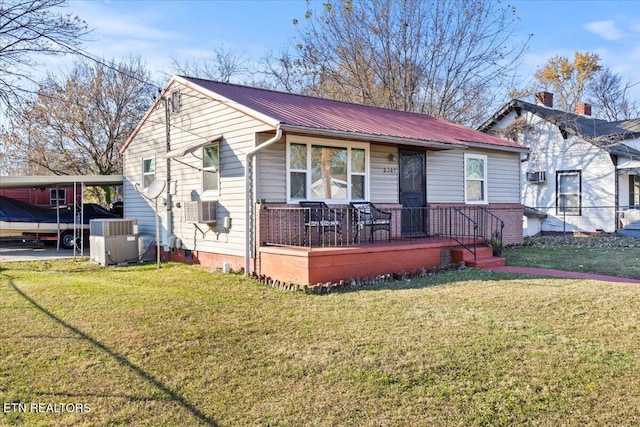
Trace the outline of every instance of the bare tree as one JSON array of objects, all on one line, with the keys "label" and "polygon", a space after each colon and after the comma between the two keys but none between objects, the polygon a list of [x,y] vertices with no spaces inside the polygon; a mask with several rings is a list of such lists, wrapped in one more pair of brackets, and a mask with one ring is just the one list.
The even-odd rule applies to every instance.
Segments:
[{"label": "bare tree", "polygon": [[10,109],[26,95],[25,86],[34,83],[32,76],[33,69],[37,64],[38,55],[58,55],[69,53],[82,42],[81,37],[88,33],[86,23],[76,16],[61,13],[59,8],[66,5],[66,0],[0,0],[0,103]]},{"label": "bare tree", "polygon": [[273,80],[291,91],[390,108],[425,113],[466,124],[476,123],[485,117],[496,97],[502,102],[505,95],[501,89],[515,73],[527,42],[514,43],[517,20],[514,7],[504,7],[491,0],[369,0],[329,0],[319,12],[309,9],[301,26],[295,55],[283,54],[279,60],[272,58],[270,72]]},{"label": "bare tree", "polygon": [[187,76],[209,79],[224,82],[230,82],[232,78],[238,78],[243,77],[248,70],[246,61],[243,57],[232,50],[221,45],[213,48],[213,56],[206,58],[195,60],[188,60],[182,63],[175,58],[171,58],[172,64],[173,72],[179,74]]},{"label": "bare tree", "polygon": [[591,95],[590,99],[599,116],[609,121],[625,120],[640,117],[640,107],[637,100],[630,99],[629,92],[633,85],[629,83],[623,84],[621,75],[613,72],[608,69],[604,69],[594,81],[590,91]]},{"label": "bare tree", "polygon": [[[122,161],[119,150],[152,104],[155,88],[147,83],[149,76],[140,59],[132,58],[127,61],[112,64],[91,62],[78,62],[69,74],[58,76],[49,75],[40,85],[37,96],[31,101],[10,114],[8,129],[1,135],[7,158],[15,165],[23,165],[29,173],[45,171],[55,175],[74,174],[93,174],[106,175],[122,173]],[[108,193],[105,202],[110,202]]]}]

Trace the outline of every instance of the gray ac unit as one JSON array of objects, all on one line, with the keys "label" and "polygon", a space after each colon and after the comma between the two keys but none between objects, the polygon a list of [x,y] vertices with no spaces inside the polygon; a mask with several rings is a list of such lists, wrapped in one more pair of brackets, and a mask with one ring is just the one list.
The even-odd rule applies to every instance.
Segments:
[{"label": "gray ac unit", "polygon": [[184,203],[185,220],[188,222],[197,223],[213,223],[217,222],[217,201],[188,201]]},{"label": "gray ac unit", "polygon": [[544,171],[537,171],[533,172],[527,172],[527,181],[533,183],[545,183],[546,181],[546,172]]},{"label": "gray ac unit", "polygon": [[138,228],[137,219],[96,219],[90,221],[90,260],[104,266],[124,263],[137,262],[139,258]]}]

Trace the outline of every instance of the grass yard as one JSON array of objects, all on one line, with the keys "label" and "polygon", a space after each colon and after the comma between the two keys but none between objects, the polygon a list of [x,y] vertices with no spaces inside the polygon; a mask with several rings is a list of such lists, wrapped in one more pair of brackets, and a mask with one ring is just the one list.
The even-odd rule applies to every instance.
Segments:
[{"label": "grass yard", "polygon": [[629,278],[640,279],[640,239],[636,238],[607,235],[600,236],[579,237],[547,236],[525,239],[525,246],[509,247],[505,248],[504,255],[507,260],[507,265],[527,266],[594,273]]},{"label": "grass yard", "polygon": [[[175,426],[179,425],[262,426],[537,425],[632,425],[640,423],[640,287],[583,281],[517,277],[473,270],[451,271],[417,281],[390,284],[321,296],[268,289],[239,276],[210,273],[197,266],[167,264],[158,272],[154,265],[101,268],[82,259],[52,262],[4,263],[0,271],[0,425],[59,426]],[[17,404],[77,404],[90,412],[21,412]]]}]

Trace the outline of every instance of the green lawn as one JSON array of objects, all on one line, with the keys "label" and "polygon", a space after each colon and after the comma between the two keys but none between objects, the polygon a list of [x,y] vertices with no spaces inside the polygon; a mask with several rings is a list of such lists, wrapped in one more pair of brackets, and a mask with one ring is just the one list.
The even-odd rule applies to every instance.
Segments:
[{"label": "green lawn", "polygon": [[[0,425],[59,426],[82,425],[140,426],[213,425],[227,426],[262,425],[280,426],[517,425],[630,425],[640,423],[640,287],[586,281],[526,278],[472,270],[450,271],[424,279],[320,296],[265,288],[239,276],[210,273],[197,266],[166,264],[158,272],[154,265],[102,268],[83,260],[7,264],[0,265],[0,403],[4,403]],[[6,411],[6,403],[80,404],[88,406],[91,412],[57,413]]]},{"label": "green lawn", "polygon": [[640,239],[607,235],[588,237],[577,237],[549,236],[527,239],[524,246],[510,247],[505,248],[504,255],[507,260],[507,265],[526,266],[585,272],[631,278],[640,279]]}]

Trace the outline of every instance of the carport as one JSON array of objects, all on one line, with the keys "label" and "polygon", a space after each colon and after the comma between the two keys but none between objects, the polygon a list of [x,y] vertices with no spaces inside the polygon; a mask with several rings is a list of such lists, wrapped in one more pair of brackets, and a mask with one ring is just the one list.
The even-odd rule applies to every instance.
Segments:
[{"label": "carport", "polygon": [[[73,187],[75,195],[79,186],[80,188],[80,202],[74,196],[74,212],[81,212],[81,217],[78,224],[76,216],[74,214],[74,242],[77,238],[76,232],[82,233],[84,202],[84,193],[85,187],[92,186],[119,186],[123,185],[123,175],[53,175],[51,176],[0,176],[0,189],[21,188],[31,188],[54,187],[58,190],[62,187]],[[60,239],[59,200],[56,198],[56,209],[58,213],[57,228],[57,237],[56,250],[60,251]],[[80,254],[82,257],[84,250],[84,243],[82,238],[81,240]],[[76,248],[74,247],[74,256],[76,256]]]}]

